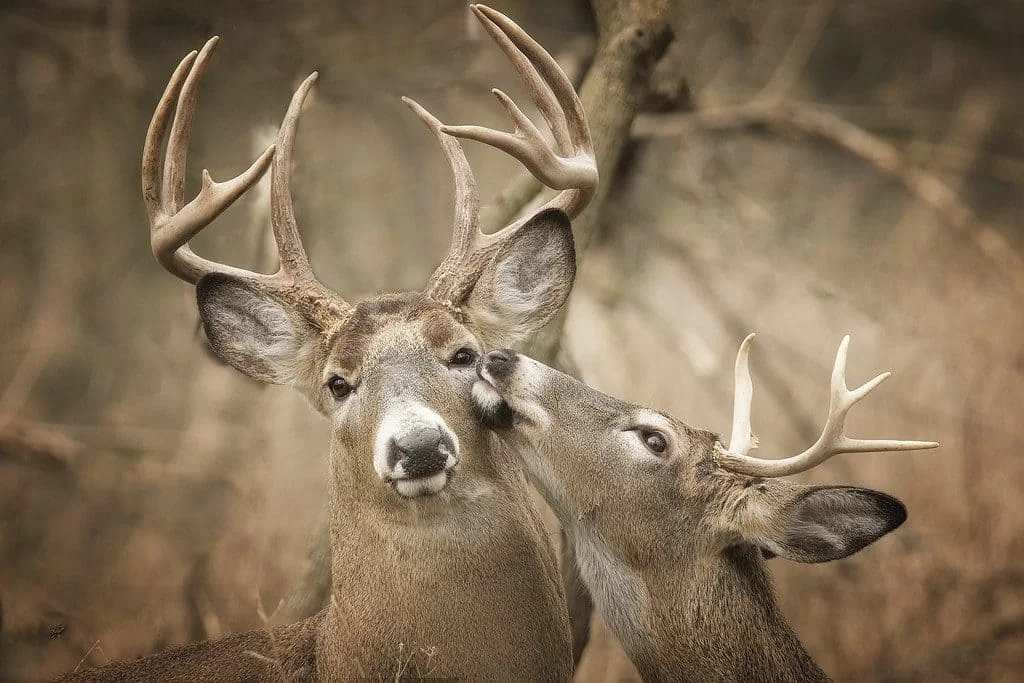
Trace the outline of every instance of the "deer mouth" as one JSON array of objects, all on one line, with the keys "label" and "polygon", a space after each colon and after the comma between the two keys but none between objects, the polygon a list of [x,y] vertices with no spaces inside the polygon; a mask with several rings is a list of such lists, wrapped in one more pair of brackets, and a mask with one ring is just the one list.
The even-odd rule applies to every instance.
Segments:
[{"label": "deer mouth", "polygon": [[413,477],[406,476],[398,477],[393,477],[387,482],[396,493],[405,498],[412,498],[435,495],[439,493],[447,487],[455,476],[456,468],[453,466],[436,473],[423,476]]},{"label": "deer mouth", "polygon": [[[402,454],[395,459],[388,474],[384,477],[384,481],[400,496],[407,498],[435,495],[445,489],[454,477],[459,461],[454,444],[446,438],[442,438],[440,442],[425,449],[401,452],[401,445],[393,447]],[[395,444],[401,444],[403,440],[398,440]]]}]

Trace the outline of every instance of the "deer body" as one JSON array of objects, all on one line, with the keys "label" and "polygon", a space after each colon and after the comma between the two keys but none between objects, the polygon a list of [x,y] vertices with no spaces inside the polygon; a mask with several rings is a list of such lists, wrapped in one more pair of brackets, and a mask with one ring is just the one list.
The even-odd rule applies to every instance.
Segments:
[{"label": "deer body", "polygon": [[[740,461],[744,469],[804,465],[840,452],[934,447],[930,442],[876,442],[849,440],[841,432],[846,410],[881,381],[877,379],[852,392],[846,389],[839,360],[845,368],[845,339],[833,378],[833,403],[823,439],[802,455],[788,460],[759,461],[744,454],[747,447],[724,449],[714,435],[656,411],[605,395],[568,376],[511,350],[490,351],[477,365],[481,381],[473,388],[478,414],[523,458],[526,471],[554,511],[575,546],[580,572],[598,609],[646,680],[696,680],[815,681],[827,678],[810,657],[776,605],[764,558],[777,555],[802,562],[823,562],[851,555],[901,524],[907,515],[902,503],[886,494],[853,487],[801,486],[767,476],[752,476],[729,469],[725,463]],[[749,430],[749,376],[746,372],[746,341],[737,370],[737,443],[753,443]]]},{"label": "deer body", "polygon": [[[387,420],[372,413],[390,411],[386,401],[352,402],[346,410],[371,413],[349,421],[338,421],[332,435],[331,478],[332,592],[318,638],[318,670],[324,681],[352,677],[393,678],[400,669],[409,675],[476,678],[519,678],[533,680],[569,680],[572,671],[568,621],[557,563],[542,522],[530,502],[519,458],[489,432],[474,428],[470,395],[475,376],[471,367],[461,371],[457,385],[446,387],[451,370],[442,363],[448,354],[429,359],[427,348],[441,340],[456,349],[473,341],[442,306],[423,296],[405,294],[359,304],[338,336],[346,354],[362,359],[386,355],[389,365],[360,380],[398,403],[431,397],[430,405],[458,437],[460,465],[455,477],[437,494],[405,499],[387,487],[365,485],[373,476],[374,444],[352,425]],[[380,330],[358,341],[347,331],[362,328]]]},{"label": "deer body", "polygon": [[74,681],[78,683],[109,683],[147,681],[159,681],[167,683],[193,683],[198,680],[213,683],[253,683],[270,680],[286,680],[295,683],[303,683],[316,680],[316,643],[323,612],[303,621],[274,628],[271,632],[260,630],[232,634],[213,641],[200,641],[140,659],[118,662],[99,668],[85,670],[60,677],[56,681]]},{"label": "deer body", "polygon": [[[317,74],[308,77],[293,96],[275,144],[240,176],[219,184],[204,173],[202,190],[189,204],[184,201],[185,162],[198,85],[217,40],[185,58],[174,72],[152,119],[143,154],[142,177],[154,255],[167,270],[196,287],[198,310],[210,346],[223,360],[252,379],[295,387],[331,425],[330,474],[331,603],[315,618],[273,633],[301,633],[276,654],[239,652],[248,644],[265,642],[263,635],[232,636],[81,675],[98,680],[162,679],[168,662],[187,661],[192,680],[252,680],[251,667],[236,664],[243,658],[302,664],[308,675],[324,681],[425,675],[477,679],[569,680],[573,667],[567,611],[554,550],[529,497],[519,459],[474,417],[471,396],[478,354],[495,343],[517,343],[552,319],[567,300],[575,275],[575,251],[569,222],[592,198],[597,179],[593,147],[577,95],[551,56],[506,16],[476,4],[472,11],[516,67],[553,134],[552,146],[504,93],[494,91],[517,127],[512,134],[474,126],[446,126],[411,99],[406,102],[436,136],[456,181],[455,225],[451,249],[422,292],[383,294],[352,304],[316,280],[301,242],[290,196],[291,156],[299,114]],[[268,276],[207,260],[192,252],[188,241],[258,180],[271,164],[271,221],[281,267]],[[479,201],[473,175],[457,137],[478,140],[511,154],[558,193],[542,208],[490,235],[477,228]],[[161,144],[170,121],[166,157],[161,165]]]}]

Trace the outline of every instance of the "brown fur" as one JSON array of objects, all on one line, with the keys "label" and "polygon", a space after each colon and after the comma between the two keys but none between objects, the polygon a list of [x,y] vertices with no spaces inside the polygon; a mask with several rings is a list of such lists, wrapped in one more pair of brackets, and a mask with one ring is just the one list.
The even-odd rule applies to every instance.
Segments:
[{"label": "brown fur", "polygon": [[[331,603],[319,642],[320,666],[331,675],[392,676],[400,648],[431,648],[430,675],[492,678],[507,675],[538,680],[566,680],[571,672],[567,621],[556,561],[541,522],[528,499],[518,459],[472,420],[469,394],[474,372],[454,373],[444,364],[451,353],[463,346],[479,350],[477,340],[441,306],[423,297],[402,295],[404,306],[395,308],[390,297],[383,307],[370,303],[356,311],[350,324],[360,328],[368,318],[379,332],[361,338],[357,362],[344,370],[358,385],[344,419],[334,423],[331,460],[333,579]],[[372,438],[367,438],[365,426],[379,423],[379,413],[392,396],[423,396],[457,434],[462,452],[460,467],[450,486],[436,496],[405,501],[379,483],[372,469]],[[351,364],[354,338],[343,330],[332,356]],[[450,340],[446,346],[434,346],[441,337]],[[448,332],[442,337],[435,333],[443,324]]]},{"label": "brown fur", "polygon": [[[262,380],[289,384],[299,389],[332,424],[331,472],[330,566],[319,570],[333,575],[329,604],[315,626],[316,679],[393,678],[400,674],[493,679],[568,680],[573,663],[566,605],[554,551],[542,522],[531,504],[519,458],[473,419],[470,391],[475,379],[474,367],[453,365],[448,360],[462,347],[481,352],[481,340],[455,317],[454,309],[419,293],[384,294],[358,304],[339,315],[328,338],[287,303],[226,275],[208,275],[196,285],[200,312],[213,349],[240,371]],[[521,275],[465,303],[467,318],[481,317],[501,329],[504,311],[511,310],[516,319],[504,327],[525,335],[551,318],[566,300],[574,269],[571,232],[563,217],[549,224],[546,218],[530,224],[519,251],[515,237],[488,268]],[[458,440],[459,456],[453,479],[436,495],[402,498],[374,469],[375,437],[389,410],[410,401],[434,411]],[[240,645],[259,644],[259,635],[235,636],[94,672],[103,680],[131,680],[144,671],[183,659],[196,680],[261,671],[256,664],[234,665]],[[340,401],[328,389],[329,378],[343,376],[353,389]],[[521,270],[539,243],[551,268]],[[543,243],[534,236],[548,224],[553,234]],[[306,657],[307,641],[286,655]]]},{"label": "brown fur", "polygon": [[[594,596],[594,602],[646,680],[801,681],[825,679],[777,607],[761,549],[783,552],[797,561],[823,561],[849,555],[900,524],[905,514],[899,502],[884,494],[847,487],[809,487],[733,474],[717,467],[713,457],[717,436],[665,415],[605,395],[534,360],[512,353],[513,363],[489,367],[486,359],[480,362],[481,374],[506,402],[503,408],[487,390],[479,401],[479,413],[514,414],[511,428],[497,431],[513,450],[523,455],[527,471],[554,510],[575,545],[581,577]],[[635,430],[640,425],[665,434],[669,446],[662,455],[652,453]],[[835,535],[847,534],[841,545],[829,546],[806,530],[822,526]],[[799,518],[805,503],[813,515],[819,497],[826,516]]]},{"label": "brown fur", "polygon": [[295,683],[316,680],[316,636],[322,621],[322,613],[308,620],[272,629],[273,637],[265,630],[237,633],[212,641],[200,641],[136,660],[119,662],[110,665],[61,676],[56,681],[70,683],[94,683],[117,681],[157,681],[171,683],[193,683],[198,680],[213,683],[246,683],[273,680],[285,680]]}]

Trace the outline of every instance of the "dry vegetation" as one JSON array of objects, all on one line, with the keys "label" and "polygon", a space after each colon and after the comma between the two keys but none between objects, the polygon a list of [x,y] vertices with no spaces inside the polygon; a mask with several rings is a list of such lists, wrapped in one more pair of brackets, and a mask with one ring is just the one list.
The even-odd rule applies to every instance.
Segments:
[{"label": "dry vegetation", "polygon": [[[851,382],[891,367],[897,375],[852,417],[851,431],[939,440],[938,452],[840,457],[811,476],[820,481],[857,483],[889,491],[907,502],[911,519],[897,533],[851,559],[819,567],[771,563],[787,616],[820,664],[839,680],[1011,680],[1024,666],[1024,467],[1022,459],[1024,249],[1023,4],[1015,1],[883,0],[680,0],[672,18],[677,40],[657,72],[659,96],[637,122],[626,162],[601,174],[615,188],[601,218],[601,234],[583,266],[569,315],[566,349],[590,383],[722,430],[729,422],[732,354],[746,332],[757,330],[755,420],[763,444],[790,451],[813,439],[824,413],[831,354],[843,333],[852,333]],[[307,244],[323,281],[347,293],[419,287],[448,242],[449,187],[444,163],[431,137],[397,100],[402,93],[420,98],[446,119],[502,124],[486,89],[515,80],[499,53],[469,30],[462,3],[256,3],[99,0],[15,0],[0,7],[0,273],[0,680],[40,680],[64,670],[261,625],[257,591],[273,606],[299,570],[307,535],[323,503],[326,429],[296,394],[257,385],[212,360],[198,337],[191,291],[153,263],[138,185],[139,152],[152,108],[173,64],[215,31],[225,38],[200,100],[190,175],[232,176],[268,141],[298,79],[318,67],[322,76],[300,132],[294,188]],[[241,265],[263,261],[267,198],[256,192],[200,237],[198,248]],[[498,2],[555,54],[592,30],[586,3]],[[581,680],[616,680],[636,675],[601,628],[580,666]],[[499,155],[474,147],[468,150],[484,191],[495,194],[517,170]]]}]

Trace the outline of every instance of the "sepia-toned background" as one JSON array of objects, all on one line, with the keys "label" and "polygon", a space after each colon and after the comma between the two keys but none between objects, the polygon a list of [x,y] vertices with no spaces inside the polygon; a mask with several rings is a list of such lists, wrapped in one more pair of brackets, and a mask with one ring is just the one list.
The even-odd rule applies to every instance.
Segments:
[{"label": "sepia-toned background", "polygon": [[[600,169],[613,188],[572,297],[564,345],[586,380],[603,391],[661,408],[698,425],[726,432],[730,420],[733,358],[741,338],[756,330],[754,425],[766,455],[796,452],[815,438],[826,413],[829,370],[841,335],[851,333],[850,383],[892,368],[894,377],[853,412],[853,435],[939,440],[938,451],[838,457],[804,478],[880,488],[904,500],[911,516],[900,530],[850,559],[825,565],[770,564],[785,613],[812,654],[836,680],[1015,680],[1024,668],[1024,346],[1024,127],[1024,4],[1016,0],[679,0],[671,14],[676,40],[657,69],[656,95],[638,118],[621,167]],[[321,280],[346,294],[421,288],[448,245],[452,192],[446,166],[433,138],[398,98],[412,95],[447,122],[507,126],[488,89],[497,86],[528,102],[503,56],[470,22],[463,2],[5,0],[0,15],[0,681],[37,681],[69,669],[259,626],[258,604],[272,611],[297,573],[324,496],[328,428],[296,393],[257,384],[215,361],[199,337],[192,289],[163,271],[151,257],[139,179],[140,152],[149,116],[175,63],[215,33],[223,39],[203,84],[191,148],[188,191],[194,192],[204,166],[219,180],[239,173],[273,138],[293,89],[314,68],[321,76],[299,131],[293,189],[304,239]],[[494,1],[579,76],[595,31],[587,2]],[[197,252],[268,271],[267,188],[260,186],[194,241]],[[580,681],[629,680],[636,675],[607,632],[598,628],[580,666]],[[495,196],[520,169],[497,151],[466,144],[485,198]]]}]

